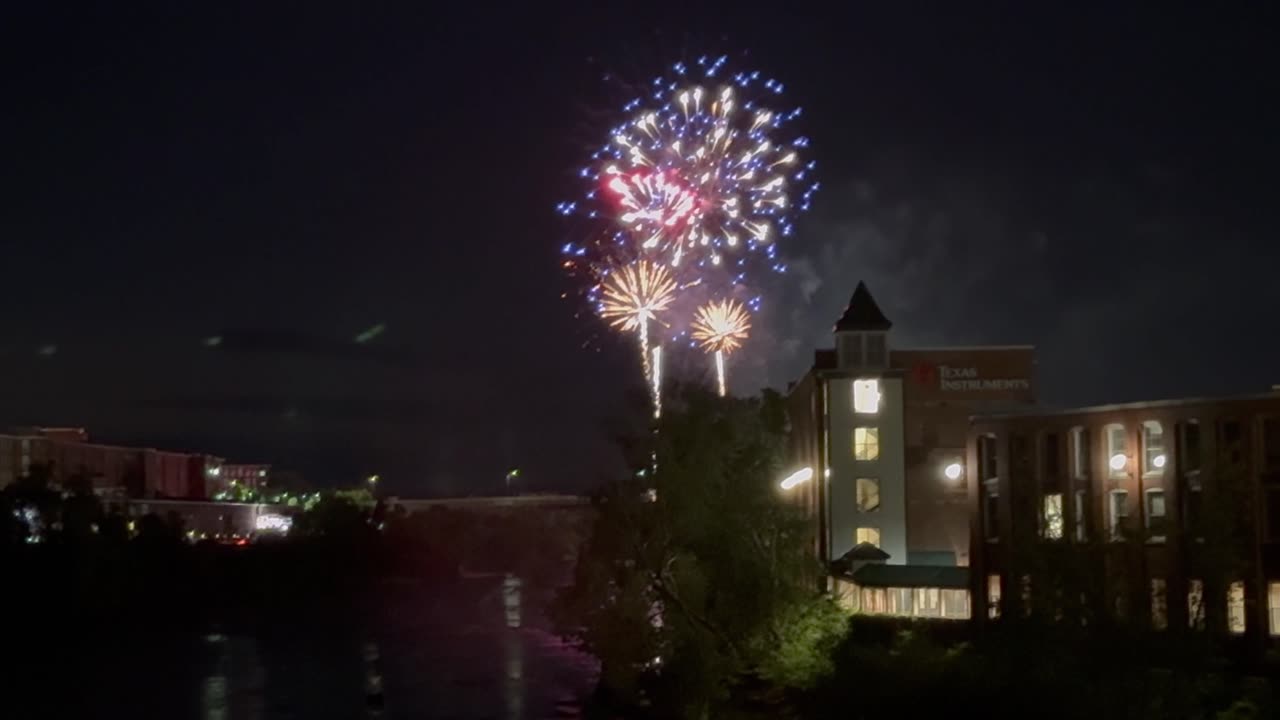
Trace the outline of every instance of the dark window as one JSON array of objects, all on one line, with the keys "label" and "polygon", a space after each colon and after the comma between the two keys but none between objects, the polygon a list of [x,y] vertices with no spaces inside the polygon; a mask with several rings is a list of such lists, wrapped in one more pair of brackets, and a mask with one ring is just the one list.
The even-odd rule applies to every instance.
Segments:
[{"label": "dark window", "polygon": [[1263,439],[1265,458],[1265,466],[1267,470],[1280,470],[1280,418],[1271,417],[1263,419]]},{"label": "dark window", "polygon": [[984,534],[987,540],[994,540],[999,538],[999,497],[995,482],[984,482],[983,487],[983,520]]},{"label": "dark window", "polygon": [[1198,484],[1193,486],[1188,485],[1184,500],[1184,515],[1183,520],[1185,532],[1193,538],[1199,538],[1203,537],[1204,512],[1203,507],[1203,494]]},{"label": "dark window", "polygon": [[886,365],[886,349],[885,336],[880,334],[871,334],[866,336],[865,352],[866,358],[866,365],[870,367],[882,367]]},{"label": "dark window", "polygon": [[1267,488],[1266,493],[1266,521],[1267,537],[1269,541],[1276,542],[1280,542],[1280,488]]},{"label": "dark window", "polygon": [[1201,467],[1201,439],[1200,424],[1195,421],[1189,421],[1183,427],[1183,443],[1181,463],[1182,469],[1186,472],[1198,471]]},{"label": "dark window", "polygon": [[1072,430],[1074,473],[1076,477],[1080,478],[1088,476],[1090,468],[1090,458],[1089,435],[1088,428],[1079,427]]},{"label": "dark window", "polygon": [[1043,453],[1043,476],[1047,479],[1055,479],[1059,477],[1059,435],[1056,433],[1049,433],[1044,436]]},{"label": "dark window", "polygon": [[1238,464],[1243,457],[1242,442],[1242,434],[1240,422],[1236,420],[1225,420],[1220,422],[1221,453],[1224,460],[1231,464]]},{"label": "dark window", "polygon": [[1026,435],[1015,433],[1010,436],[1010,462],[1011,475],[1021,478],[1026,478],[1034,467],[1031,455],[1032,447]]},{"label": "dark window", "polygon": [[982,436],[979,440],[979,464],[981,472],[981,479],[988,479],[997,477],[998,472],[997,465],[997,445],[996,438],[989,436]]},{"label": "dark window", "polygon": [[1148,540],[1154,542],[1164,542],[1167,529],[1166,497],[1163,490],[1159,489],[1146,490],[1145,497],[1146,504],[1145,511],[1145,516],[1148,534]]}]

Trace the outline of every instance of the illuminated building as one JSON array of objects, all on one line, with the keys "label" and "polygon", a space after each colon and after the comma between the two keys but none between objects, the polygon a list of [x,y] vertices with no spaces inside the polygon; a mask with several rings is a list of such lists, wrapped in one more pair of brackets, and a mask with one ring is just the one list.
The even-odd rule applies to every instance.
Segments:
[{"label": "illuminated building", "polygon": [[859,283],[834,329],[835,349],[816,351],[813,368],[789,389],[788,404],[792,430],[792,455],[795,466],[813,468],[813,480],[786,491],[817,518],[816,554],[832,571],[836,595],[863,611],[931,617],[968,618],[969,513],[962,467],[969,416],[980,412],[1032,405],[1034,350],[1029,346],[960,347],[901,349],[891,344],[891,325],[864,284]]},{"label": "illuminated building", "polygon": [[270,465],[232,465],[213,455],[92,443],[84,428],[20,427],[7,434],[0,434],[0,489],[28,474],[33,466],[49,467],[51,483],[65,487],[72,479],[83,478],[101,496],[114,499],[151,498],[205,499],[234,480],[255,488],[265,480],[270,470]]},{"label": "illuminated building", "polygon": [[1227,635],[1280,638],[1280,391],[1251,396],[1142,402],[1052,411],[1010,413],[975,417],[968,436],[967,481],[972,522],[974,616],[982,621],[1017,614],[1044,612],[1082,622],[1115,619],[1143,625],[1155,631],[1207,630]]}]

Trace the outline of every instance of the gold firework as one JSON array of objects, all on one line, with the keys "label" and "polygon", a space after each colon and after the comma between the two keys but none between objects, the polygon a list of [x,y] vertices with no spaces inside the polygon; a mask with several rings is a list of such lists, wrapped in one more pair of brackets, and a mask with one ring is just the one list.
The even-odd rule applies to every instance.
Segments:
[{"label": "gold firework", "polygon": [[697,309],[692,327],[692,339],[700,344],[706,352],[722,352],[727,355],[740,348],[748,336],[748,331],[751,327],[749,315],[742,305],[731,299],[719,302],[710,302]]},{"label": "gold firework", "polygon": [[657,314],[666,310],[673,301],[677,286],[665,267],[643,260],[615,269],[606,276],[601,288],[602,298],[599,310],[601,316],[612,326],[625,332],[637,331],[644,374],[652,392],[655,418],[661,415],[660,377],[661,347],[654,348],[651,357],[648,326],[650,320],[658,321]]},{"label": "gold firework", "polygon": [[646,334],[648,321],[657,319],[657,314],[666,310],[673,300],[677,288],[666,267],[642,260],[613,270],[607,275],[601,287],[602,297],[599,313],[612,326],[624,331],[638,330]]}]

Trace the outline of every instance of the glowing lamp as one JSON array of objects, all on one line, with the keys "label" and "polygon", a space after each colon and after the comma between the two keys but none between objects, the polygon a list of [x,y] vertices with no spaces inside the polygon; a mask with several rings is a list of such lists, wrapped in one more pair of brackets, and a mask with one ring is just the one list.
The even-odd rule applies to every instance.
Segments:
[{"label": "glowing lamp", "polygon": [[1152,461],[1153,467],[1157,469],[1161,469],[1165,467],[1166,463],[1166,457],[1163,453],[1154,457]]},{"label": "glowing lamp", "polygon": [[1127,465],[1127,457],[1121,453],[1116,453],[1109,458],[1109,465],[1110,469],[1117,472],[1125,469]]},{"label": "glowing lamp", "polygon": [[945,466],[943,473],[946,478],[953,481],[957,480],[963,475],[963,466],[958,462],[953,462]]},{"label": "glowing lamp", "polygon": [[781,481],[780,486],[783,490],[789,490],[800,484],[812,479],[813,473],[812,468],[807,467],[796,471]]}]

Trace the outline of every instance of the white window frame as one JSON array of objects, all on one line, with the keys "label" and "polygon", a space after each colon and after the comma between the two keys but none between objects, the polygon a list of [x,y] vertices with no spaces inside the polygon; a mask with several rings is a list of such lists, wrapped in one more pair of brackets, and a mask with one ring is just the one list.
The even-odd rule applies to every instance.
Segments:
[{"label": "white window frame", "polygon": [[1245,584],[1241,581],[1233,581],[1227,587],[1227,612],[1228,632],[1233,635],[1243,635],[1247,629]]},{"label": "white window frame", "polygon": [[1077,542],[1082,543],[1087,542],[1088,538],[1088,490],[1084,489],[1077,489],[1073,492],[1074,526],[1074,536]]},{"label": "white window frame", "polygon": [[[862,513],[874,513],[879,511],[882,506],[882,502],[880,494],[880,483],[878,478],[865,476],[855,477],[855,505],[858,511]],[[865,484],[869,484],[874,486],[875,492],[875,503],[874,507],[866,508],[863,503],[863,494],[862,489]]]},{"label": "white window frame", "polygon": [[[1041,519],[1042,537],[1047,540],[1062,540],[1065,535],[1065,519],[1063,511],[1063,493],[1048,493],[1041,496]],[[1050,507],[1056,505],[1056,508]]]},{"label": "white window frame", "polygon": [[1142,422],[1142,470],[1144,477],[1151,476],[1161,476],[1164,472],[1164,467],[1155,467],[1153,463],[1154,458],[1151,454],[1151,439],[1153,434],[1159,437],[1159,455],[1164,457],[1164,466],[1167,466],[1169,457],[1162,425],[1159,421],[1150,420]]},{"label": "white window frame", "polygon": [[1193,578],[1188,580],[1187,604],[1188,608],[1188,628],[1195,630],[1204,630],[1205,626],[1206,609],[1204,602],[1204,589],[1203,580]]},{"label": "white window frame", "polygon": [[[1117,542],[1124,539],[1124,523],[1128,518],[1128,491],[1123,489],[1114,489],[1108,492],[1108,508],[1107,512],[1108,528],[1108,537],[1111,542]],[[1117,503],[1118,497],[1123,501],[1118,507]],[[1124,511],[1122,513],[1116,512],[1118,508]]]},{"label": "white window frame", "polygon": [[987,577],[987,593],[988,615],[988,619],[999,619],[1001,612],[1002,586],[1001,576],[998,574],[989,574]]},{"label": "white window frame", "polygon": [[[853,429],[853,456],[856,461],[869,462],[878,460],[880,456],[879,431],[878,426],[858,426]],[[860,449],[866,451],[866,457],[859,456]],[[859,432],[863,434],[863,441],[859,442]]]},{"label": "white window frame", "polygon": [[1086,428],[1082,426],[1076,426],[1071,428],[1069,435],[1071,446],[1071,461],[1072,465],[1071,472],[1074,478],[1080,479],[1088,476],[1088,468],[1084,467],[1087,454],[1087,448],[1085,448],[1085,434]]},{"label": "white window frame", "polygon": [[[1163,511],[1159,516],[1167,529],[1168,525],[1168,497],[1163,488],[1146,488],[1143,493],[1144,507],[1144,520],[1147,532],[1151,533],[1154,529],[1153,524],[1154,513],[1152,512],[1153,504],[1153,497],[1159,495]],[[1164,534],[1150,534],[1146,540],[1151,543],[1163,543],[1167,540]]]},{"label": "white window frame", "polygon": [[854,379],[852,383],[853,404],[854,412],[858,414],[869,414],[873,415],[879,413],[883,398],[880,388],[878,379],[871,378]]},{"label": "white window frame", "polygon": [[[1122,478],[1127,476],[1128,468],[1127,432],[1123,424],[1115,423],[1104,426],[1104,430],[1106,453],[1105,461],[1109,477],[1114,478]],[[1111,467],[1111,458],[1118,454],[1124,455],[1126,459],[1126,466],[1118,471]],[[1122,444],[1117,449],[1116,442],[1118,437]]]},{"label": "white window frame", "polygon": [[1280,636],[1280,582],[1273,581],[1268,583],[1268,600],[1269,632],[1272,637]]}]

